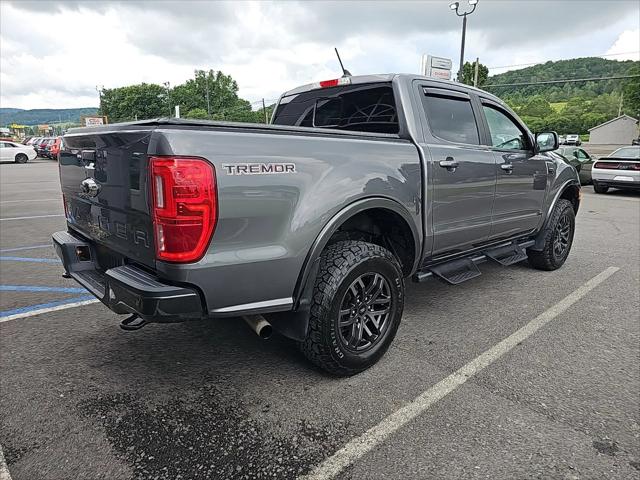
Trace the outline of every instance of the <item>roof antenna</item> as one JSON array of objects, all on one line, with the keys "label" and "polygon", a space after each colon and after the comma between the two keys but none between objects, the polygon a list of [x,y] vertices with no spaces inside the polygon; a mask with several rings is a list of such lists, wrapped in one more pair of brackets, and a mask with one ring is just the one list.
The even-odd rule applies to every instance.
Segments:
[{"label": "roof antenna", "polygon": [[349,71],[345,69],[338,52],[337,48],[334,47],[335,52],[338,58],[341,68],[343,72],[343,77],[348,77],[353,75],[349,72]]}]

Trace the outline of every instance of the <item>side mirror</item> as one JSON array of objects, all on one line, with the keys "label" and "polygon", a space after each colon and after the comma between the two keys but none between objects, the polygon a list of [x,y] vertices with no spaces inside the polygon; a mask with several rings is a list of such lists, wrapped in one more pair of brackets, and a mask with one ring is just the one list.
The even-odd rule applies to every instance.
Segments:
[{"label": "side mirror", "polygon": [[538,153],[541,153],[556,150],[559,146],[559,138],[557,132],[545,132],[536,134],[536,146]]}]

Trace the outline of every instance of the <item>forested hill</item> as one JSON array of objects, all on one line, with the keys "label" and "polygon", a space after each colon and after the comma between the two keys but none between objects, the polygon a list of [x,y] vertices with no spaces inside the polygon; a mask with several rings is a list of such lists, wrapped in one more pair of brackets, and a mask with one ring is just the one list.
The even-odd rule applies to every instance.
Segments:
[{"label": "forested hill", "polygon": [[81,115],[93,115],[97,113],[97,108],[89,108],[55,109],[39,109],[25,110],[13,108],[0,108],[0,126],[6,126],[14,123],[24,125],[30,125],[62,123],[79,123]]},{"label": "forested hill", "polygon": [[[567,60],[552,61],[517,70],[509,71],[501,74],[490,76],[487,81],[487,85],[537,82],[542,81],[618,76],[627,75],[635,67],[640,67],[640,61],[619,61],[593,57]],[[621,91],[625,81],[621,80],[609,80],[607,81],[598,81],[503,87],[489,87],[488,90],[502,97],[530,97],[536,95],[543,95],[550,103],[567,101],[573,97],[586,95],[590,97],[601,94]]]},{"label": "forested hill", "polygon": [[590,128],[616,117],[623,112],[636,118],[640,117],[640,77],[599,81],[567,82],[537,85],[524,85],[501,87],[492,85],[527,83],[559,80],[612,77],[618,77],[628,75],[640,75],[640,61],[618,61],[599,58],[580,58],[546,63],[491,76],[485,82],[483,88],[500,97],[512,107],[533,131],[544,131],[553,130],[563,134],[573,133],[586,134]]}]

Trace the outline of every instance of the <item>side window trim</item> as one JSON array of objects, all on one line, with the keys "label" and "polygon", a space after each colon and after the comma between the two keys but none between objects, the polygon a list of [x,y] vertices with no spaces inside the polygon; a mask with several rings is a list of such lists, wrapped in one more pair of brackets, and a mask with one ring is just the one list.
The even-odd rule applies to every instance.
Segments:
[{"label": "side window trim", "polygon": [[487,106],[501,113],[514,123],[514,125],[524,134],[528,144],[526,149],[502,149],[493,146],[489,124],[484,111],[482,111],[482,117],[486,127],[486,143],[492,151],[505,152],[532,152],[531,140],[527,128],[520,122],[509,112],[503,107],[496,102],[490,100],[483,97],[480,97],[480,103],[481,107]]},{"label": "side window trim", "polygon": [[[479,120],[478,113],[474,104],[473,98],[468,94],[445,88],[441,88],[429,87],[424,85],[420,85],[420,105],[425,116],[426,122],[425,126],[428,133],[433,137],[446,144],[473,147],[486,147],[483,144],[483,129]],[[465,143],[448,140],[437,135],[433,130],[424,100],[427,97],[448,98],[454,100],[468,101],[471,107],[475,122],[478,135],[478,143]]]}]

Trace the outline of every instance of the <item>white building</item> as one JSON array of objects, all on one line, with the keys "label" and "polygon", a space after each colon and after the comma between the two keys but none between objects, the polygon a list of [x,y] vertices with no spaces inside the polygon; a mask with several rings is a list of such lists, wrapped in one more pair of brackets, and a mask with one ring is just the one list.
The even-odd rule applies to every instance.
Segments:
[{"label": "white building", "polygon": [[638,120],[625,114],[589,129],[589,144],[609,144],[630,145],[633,139],[638,138],[639,134],[638,124]]}]

